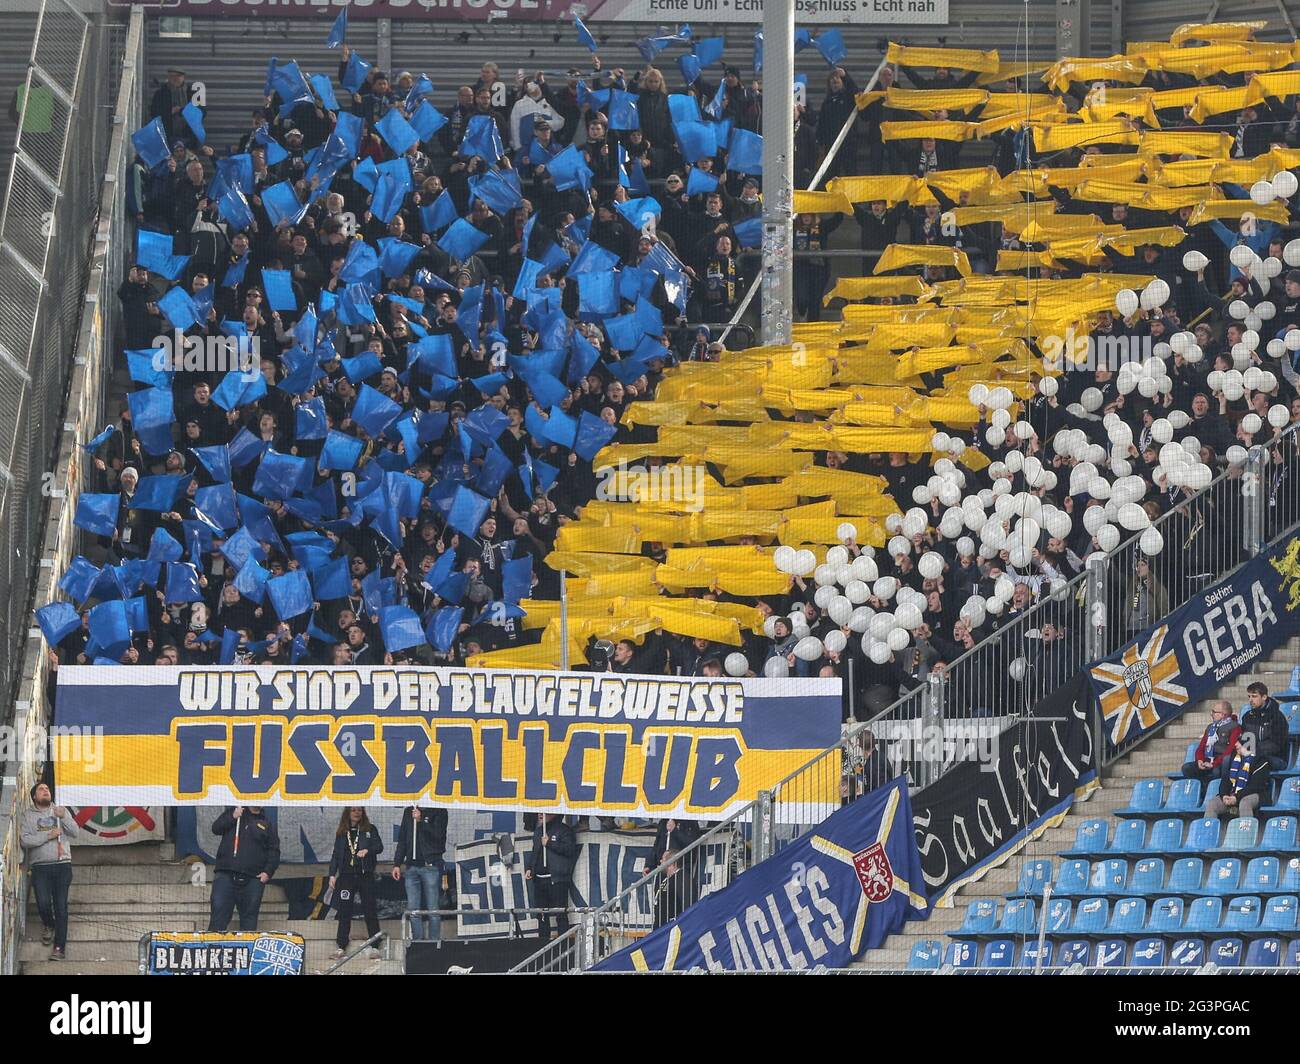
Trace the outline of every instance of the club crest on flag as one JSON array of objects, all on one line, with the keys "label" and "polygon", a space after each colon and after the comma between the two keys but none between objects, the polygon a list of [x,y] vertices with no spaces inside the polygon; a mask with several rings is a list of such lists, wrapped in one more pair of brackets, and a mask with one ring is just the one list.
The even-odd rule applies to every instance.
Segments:
[{"label": "club crest on flag", "polygon": [[1288,595],[1284,607],[1289,612],[1300,606],[1300,536],[1289,541],[1283,557],[1273,559],[1268,563],[1283,577],[1278,589]]},{"label": "club crest on flag", "polygon": [[1118,660],[1104,661],[1090,670],[1094,680],[1103,686],[1100,700],[1104,718],[1110,726],[1112,743],[1120,744],[1137,722],[1139,732],[1154,727],[1160,718],[1157,701],[1179,708],[1189,702],[1189,694],[1185,687],[1176,682],[1179,678],[1179,665],[1175,651],[1164,646],[1168,631],[1167,624],[1154,629],[1145,643],[1138,639],[1124,649]]},{"label": "club crest on flag", "polygon": [[882,902],[889,898],[894,890],[894,876],[883,842],[878,841],[853,855],[853,865],[864,893],[869,901],[876,903]]}]

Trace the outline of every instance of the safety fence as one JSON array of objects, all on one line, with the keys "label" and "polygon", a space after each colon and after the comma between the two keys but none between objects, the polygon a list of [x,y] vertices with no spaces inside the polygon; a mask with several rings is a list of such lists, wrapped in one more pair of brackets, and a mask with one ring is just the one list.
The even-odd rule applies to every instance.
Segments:
[{"label": "safety fence", "polygon": [[57,583],[79,542],[72,518],[87,472],[79,444],[91,438],[101,424],[117,313],[115,290],[131,252],[124,194],[130,131],[140,126],[143,13],[133,11],[128,22],[79,13],[63,0],[42,3],[23,99],[30,102],[24,110],[0,228],[0,284],[6,294],[0,309],[0,463],[0,541],[6,558],[0,571],[0,666],[14,710],[3,722],[15,729],[14,755],[0,775],[0,973],[16,971],[26,895],[17,835],[18,817],[30,787],[45,767],[39,741],[49,720],[45,697],[51,667],[38,630],[30,623],[34,609],[57,598]]}]

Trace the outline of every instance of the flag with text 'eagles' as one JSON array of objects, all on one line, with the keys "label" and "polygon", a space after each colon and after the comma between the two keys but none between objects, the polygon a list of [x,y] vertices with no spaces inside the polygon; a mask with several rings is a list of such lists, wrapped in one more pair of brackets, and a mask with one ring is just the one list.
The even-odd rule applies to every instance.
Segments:
[{"label": "flag with text 'eagles'", "polygon": [[[640,971],[704,969],[717,971],[800,970],[817,966],[844,967],[900,929],[908,919],[924,919],[927,910],[906,782],[899,778],[845,807],[716,893],[709,894],[648,936],[594,966],[596,971]],[[688,875],[689,862],[683,861],[677,875]]]},{"label": "flag with text 'eagles'", "polygon": [[1089,666],[1092,685],[1101,707],[1108,750],[1122,748],[1181,713],[1230,678],[1243,671],[1300,631],[1300,535],[1284,538],[1213,587],[1199,593],[1181,607],[1137,635],[1114,654]]}]

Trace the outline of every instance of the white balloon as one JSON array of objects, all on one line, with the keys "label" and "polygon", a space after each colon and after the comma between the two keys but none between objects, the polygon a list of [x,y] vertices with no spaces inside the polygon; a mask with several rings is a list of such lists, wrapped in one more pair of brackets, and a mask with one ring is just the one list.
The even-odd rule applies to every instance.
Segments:
[{"label": "white balloon", "polygon": [[853,561],[849,567],[849,571],[852,579],[865,582],[871,582],[878,578],[878,568],[874,559],[865,555],[861,555]]},{"label": "white balloon", "polygon": [[814,593],[814,603],[820,609],[828,609],[830,605],[836,598],[841,597],[837,588],[833,586],[819,586]]},{"label": "white balloon", "polygon": [[1115,306],[1122,317],[1127,318],[1134,314],[1139,308],[1139,298],[1136,292],[1130,289],[1122,289],[1115,294]]},{"label": "white balloon", "polygon": [[1253,435],[1261,430],[1263,422],[1261,418],[1256,413],[1247,413],[1241,420],[1240,425],[1246,432]]},{"label": "white balloon", "polygon": [[1194,459],[1199,458],[1201,444],[1198,438],[1194,436],[1186,436],[1179,444],[1187,454]]},{"label": "white balloon", "polygon": [[1109,553],[1117,547],[1120,541],[1120,532],[1114,525],[1104,524],[1098,531],[1095,537],[1101,550]]},{"label": "white balloon", "polygon": [[1169,286],[1163,279],[1157,278],[1146,286],[1141,293],[1140,302],[1142,307],[1149,310],[1163,306],[1168,299],[1170,294]]},{"label": "white balloon", "polygon": [[764,675],[768,678],[781,678],[788,677],[789,673],[789,666],[787,660],[783,657],[778,655],[774,655],[768,658],[764,664]]},{"label": "white balloon", "polygon": [[793,567],[793,573],[801,577],[810,575],[815,570],[817,563],[815,554],[811,550],[803,549],[796,552]]},{"label": "white balloon", "polygon": [[1248,452],[1245,447],[1238,445],[1233,445],[1228,448],[1225,456],[1229,465],[1234,466],[1239,466],[1244,465],[1248,458]]},{"label": "white balloon", "polygon": [[888,647],[891,651],[897,652],[906,648],[910,641],[910,635],[908,631],[901,627],[896,627],[887,634],[885,642]]},{"label": "white balloon", "polygon": [[1250,189],[1250,197],[1252,201],[1261,206],[1265,206],[1271,203],[1276,198],[1273,184],[1267,180],[1261,179],[1253,184]]},{"label": "white balloon", "polygon": [[1285,348],[1290,351],[1295,351],[1300,350],[1300,329],[1288,329],[1283,338]]},{"label": "white balloon", "polygon": [[1183,356],[1186,362],[1190,364],[1196,364],[1202,361],[1204,354],[1202,348],[1198,345],[1193,344]]},{"label": "white balloon", "polygon": [[1206,267],[1209,261],[1207,257],[1202,253],[1198,251],[1189,251],[1184,255],[1183,260],[1184,268],[1192,272],[1198,272]]},{"label": "white balloon", "polygon": [[834,568],[828,564],[824,564],[818,566],[814,571],[814,581],[818,584],[819,588],[832,586],[836,583],[835,572]]},{"label": "white balloon", "polygon": [[1118,514],[1119,523],[1125,529],[1131,531],[1139,531],[1149,526],[1150,520],[1145,510],[1135,502],[1121,504]]},{"label": "white balloon", "polygon": [[1142,377],[1137,384],[1137,391],[1145,398],[1151,398],[1158,392],[1158,384],[1156,380],[1150,377]]},{"label": "white balloon", "polygon": [[896,621],[901,628],[912,632],[923,623],[922,612],[915,604],[909,602],[899,606],[896,612]]},{"label": "white balloon", "polygon": [[1251,365],[1243,371],[1243,383],[1245,388],[1250,391],[1261,390],[1263,383],[1263,377],[1264,371],[1258,366]]},{"label": "white balloon", "polygon": [[788,574],[792,573],[797,551],[791,546],[780,546],[773,552],[773,560],[776,567],[779,572]]},{"label": "white balloon", "polygon": [[857,536],[857,531],[856,526],[851,523],[845,522],[837,526],[836,535],[838,539],[842,541],[849,540],[856,540]]},{"label": "white balloon", "polygon": [[[1268,321],[1273,319],[1276,315],[1276,307],[1274,303],[1270,301],[1261,301],[1254,309],[1254,313],[1263,321]],[[1268,262],[1276,262],[1279,260],[1269,258]],[[1281,264],[1278,263],[1279,269]]]},{"label": "white balloon", "polygon": [[1283,170],[1273,177],[1272,184],[1275,195],[1280,198],[1288,199],[1294,195],[1300,185],[1300,181],[1294,173],[1288,170]]},{"label": "white balloon", "polygon": [[1103,400],[1103,396],[1100,390],[1094,387],[1090,387],[1085,389],[1081,396],[1081,402],[1085,410],[1090,413],[1096,411],[1102,404]]},{"label": "white balloon", "polygon": [[1268,420],[1270,425],[1275,428],[1281,428],[1288,424],[1290,417],[1289,409],[1283,405],[1279,404],[1270,408],[1268,412]]},{"label": "white balloon", "polygon": [[[1231,317],[1238,320],[1244,319],[1250,310],[1249,306],[1244,300],[1236,299],[1231,302],[1228,307],[1228,311]],[[1241,245],[1236,246],[1241,248]],[[1232,250],[1237,250],[1237,247]]]},{"label": "white balloon", "polygon": [[932,494],[928,486],[924,485],[917,485],[912,492],[912,500],[919,505],[928,505],[932,498]]},{"label": "white balloon", "polygon": [[955,545],[959,556],[964,557],[971,557],[975,552],[975,547],[973,539],[967,536],[963,536],[957,540]]},{"label": "white balloon", "polygon": [[1038,383],[1038,389],[1041,395],[1048,397],[1056,395],[1059,389],[1059,383],[1057,379],[1052,377],[1044,377]]},{"label": "white balloon", "polygon": [[1001,447],[1005,440],[1005,432],[995,426],[989,426],[985,431],[985,440],[990,447],[996,448]]},{"label": "white balloon", "polygon": [[1283,259],[1288,266],[1296,267],[1300,265],[1300,239],[1293,239],[1284,246],[1283,253]]},{"label": "white balloon", "polygon": [[823,642],[826,651],[837,654],[844,650],[847,644],[847,637],[841,630],[833,630],[826,633]]},{"label": "white balloon", "polygon": [[1015,582],[1008,576],[1004,574],[997,578],[994,584],[994,597],[1005,602],[1010,600],[1014,594],[1015,586]]},{"label": "white balloon", "polygon": [[800,660],[813,661],[821,657],[823,653],[823,646],[821,640],[811,636],[807,636],[797,641],[793,652]]},{"label": "white balloon", "polygon": [[858,606],[853,611],[848,622],[850,629],[856,633],[862,633],[867,631],[871,619],[874,615],[874,610],[867,606]]},{"label": "white balloon", "polygon": [[[837,567],[849,563],[849,552],[843,545],[837,545],[829,548],[826,558],[826,564],[833,567]],[[886,529],[892,532],[898,532],[898,527],[889,528],[892,519],[897,518],[901,521],[900,515],[890,515],[886,520]]]},{"label": "white balloon", "polygon": [[1017,657],[1008,664],[1008,673],[1014,681],[1019,682],[1023,680],[1027,671],[1027,663],[1025,657]]},{"label": "white balloon", "polygon": [[872,643],[867,653],[870,660],[876,664],[884,664],[890,660],[891,656],[891,651],[888,645],[882,642]]},{"label": "white balloon", "polygon": [[936,552],[931,551],[923,555],[918,561],[917,567],[923,577],[929,579],[936,578],[941,575],[944,565],[943,557]]},{"label": "white balloon", "polygon": [[1153,526],[1147,528],[1142,532],[1139,542],[1139,546],[1143,553],[1149,556],[1156,556],[1162,551],[1164,544],[1163,536],[1159,529]]},{"label": "white balloon", "polygon": [[1168,416],[1168,420],[1176,431],[1180,431],[1190,423],[1190,414],[1183,410],[1173,410]]},{"label": "white balloon", "polygon": [[1231,263],[1239,269],[1244,269],[1250,265],[1254,257],[1254,252],[1249,246],[1242,244],[1237,244],[1230,249],[1229,258]]},{"label": "white balloon", "polygon": [[986,608],[986,612],[993,616],[1000,616],[1004,611],[1006,604],[1002,599],[994,597],[987,600]]},{"label": "white balloon", "polygon": [[1186,486],[1195,491],[1200,491],[1208,487],[1213,478],[1212,472],[1208,466],[1197,464],[1188,473],[1186,477]]},{"label": "white balloon", "polygon": [[871,595],[871,590],[866,583],[860,580],[850,579],[845,587],[845,595],[852,604],[857,605],[866,601]]},{"label": "white balloon", "polygon": [[745,675],[749,668],[748,661],[743,653],[734,652],[727,655],[724,661],[724,669],[728,675],[737,677]]},{"label": "white balloon", "polygon": [[1008,410],[1004,409],[995,409],[990,418],[990,423],[995,427],[1005,431],[1010,425],[1011,421],[1011,416]]},{"label": "white balloon", "polygon": [[898,588],[898,581],[894,577],[886,576],[878,579],[874,584],[871,590],[875,597],[882,600],[887,600],[895,594]]},{"label": "white balloon", "polygon": [[978,383],[970,387],[968,394],[969,401],[976,406],[987,405],[987,401],[989,396],[989,390],[986,384]]},{"label": "white balloon", "polygon": [[832,621],[838,625],[843,625],[848,622],[854,611],[854,603],[845,595],[836,595],[825,608]]},{"label": "white balloon", "polygon": [[897,626],[893,613],[884,612],[875,614],[869,621],[867,631],[874,640],[883,641],[891,630]]},{"label": "white balloon", "polygon": [[986,405],[998,410],[1004,410],[1010,407],[1014,401],[1014,396],[1010,389],[1004,386],[998,386],[989,391],[988,402]]},{"label": "white balloon", "polygon": [[1106,521],[1105,511],[1103,507],[1098,506],[1085,509],[1083,516],[1083,526],[1089,534],[1095,536]]}]

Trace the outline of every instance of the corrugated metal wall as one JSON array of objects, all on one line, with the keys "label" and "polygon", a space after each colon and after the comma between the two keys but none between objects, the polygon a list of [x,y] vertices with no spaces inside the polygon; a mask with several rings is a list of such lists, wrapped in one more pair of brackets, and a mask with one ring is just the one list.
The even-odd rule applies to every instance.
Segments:
[{"label": "corrugated metal wall", "polygon": [[[247,130],[249,110],[257,104],[268,58],[297,59],[306,71],[335,74],[339,53],[323,47],[332,15],[319,18],[193,18],[191,39],[160,39],[156,16],[150,19],[148,42],[149,85],[163,78],[168,67],[179,64],[208,87],[208,127],[212,144],[220,149]],[[508,82],[517,68],[561,73],[572,65],[586,66],[590,59],[567,25],[439,22],[421,20],[392,22],[391,69],[427,73],[438,89],[433,102],[449,107],[457,87],[475,81],[482,61],[496,60]],[[1024,56],[1026,34],[1022,19],[1029,12],[1029,59],[1049,60],[1055,51],[1054,4],[1051,0],[965,2],[951,0],[952,24],[947,27],[919,27],[904,38],[910,44],[999,50],[1007,57]],[[602,42],[601,57],[607,66],[637,67],[642,62],[632,42],[655,31],[655,26],[621,23],[594,23],[591,28]],[[851,70],[861,78],[868,77],[882,54],[877,44],[888,36],[885,28],[850,27],[844,30]],[[736,63],[748,74],[752,61],[753,26],[695,26],[697,35],[727,37],[726,61]],[[349,43],[368,61],[378,58],[377,20],[355,18],[349,27]],[[827,66],[815,50],[809,48],[796,57],[796,71],[807,73],[814,88],[823,77]],[[666,55],[673,64],[680,48]]]},{"label": "corrugated metal wall", "polygon": [[[1279,11],[1279,0],[1150,0],[1124,0],[1125,39],[1131,41],[1167,40],[1173,29],[1182,24],[1210,21],[1267,21],[1268,28],[1257,35],[1257,39],[1290,41],[1293,37]],[[1300,4],[1295,0],[1282,0],[1292,21],[1300,24]]]}]

